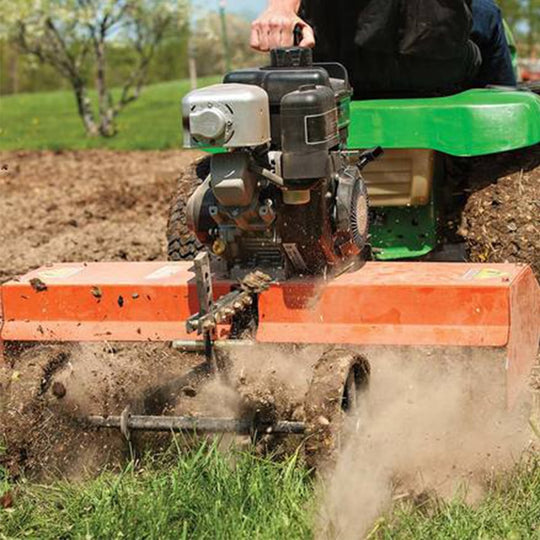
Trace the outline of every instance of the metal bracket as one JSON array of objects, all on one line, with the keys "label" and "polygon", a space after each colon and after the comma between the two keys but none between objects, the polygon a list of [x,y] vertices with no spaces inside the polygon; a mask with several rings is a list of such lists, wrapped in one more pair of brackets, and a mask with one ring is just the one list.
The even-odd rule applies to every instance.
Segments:
[{"label": "metal bracket", "polygon": [[[208,253],[204,251],[197,255],[194,262],[199,310],[198,314],[191,318],[186,323],[187,332],[191,332],[189,323],[194,317],[198,318],[206,316],[211,312],[213,305],[213,290],[211,276],[210,259]],[[205,356],[213,371],[217,370],[217,363],[213,353],[213,348],[212,346],[215,335],[215,327],[204,327],[199,325],[196,329],[198,334],[203,334]]]},{"label": "metal bracket", "polygon": [[339,154],[349,157],[357,157],[356,165],[361,172],[364,169],[366,165],[382,156],[384,154],[384,150],[379,146],[377,146],[371,149],[362,151],[360,150],[340,150]]},{"label": "metal bracket", "polygon": [[130,408],[128,404],[123,410],[119,418],[119,427],[122,434],[129,443],[131,436],[129,424],[131,415],[130,412]]},{"label": "metal bracket", "polygon": [[199,303],[199,314],[203,315],[209,313],[213,304],[213,292],[211,276],[210,261],[209,254],[205,251],[198,254],[195,259],[194,262],[196,278],[197,292]]},{"label": "metal bracket", "polygon": [[191,317],[186,322],[186,329],[188,333],[196,332],[204,337],[204,344],[205,356],[213,371],[217,371],[218,363],[214,353],[213,343],[215,339],[217,324],[233,319],[231,318],[253,304],[255,295],[267,289],[271,281],[270,277],[259,271],[255,271],[245,276],[239,284],[239,288],[225,295],[214,302],[211,276],[210,259],[207,252],[201,252],[195,259],[194,264],[199,305],[199,312]]},{"label": "metal bracket", "polygon": [[272,278],[260,271],[255,271],[248,274],[239,282],[238,288],[213,301],[210,275],[209,258],[207,252],[198,255],[195,261],[195,268],[200,309],[198,313],[189,318],[186,322],[186,329],[188,333],[196,332],[200,335],[206,335],[214,332],[218,324],[227,321],[253,304],[255,295],[260,293],[269,288]]}]

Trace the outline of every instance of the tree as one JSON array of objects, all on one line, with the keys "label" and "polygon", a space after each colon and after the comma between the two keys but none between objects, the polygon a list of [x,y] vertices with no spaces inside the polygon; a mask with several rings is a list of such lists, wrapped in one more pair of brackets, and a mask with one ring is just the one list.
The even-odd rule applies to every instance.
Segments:
[{"label": "tree", "polygon": [[[169,29],[175,26],[181,27],[185,20],[184,0],[8,0],[2,7],[4,19],[3,30],[17,45],[21,52],[30,55],[51,66],[68,81],[75,95],[78,113],[88,134],[108,137],[116,134],[116,116],[129,104],[138,99],[157,48]],[[119,93],[115,98],[108,83],[107,72],[108,51],[113,45],[133,50],[131,70],[123,81]],[[88,92],[93,73],[98,102],[94,108]]]},{"label": "tree", "polygon": [[528,0],[526,3],[526,20],[528,24],[528,31],[527,35],[528,47],[528,54],[532,57],[535,55],[540,33],[540,0]]},{"label": "tree", "polygon": [[512,28],[519,20],[521,16],[522,8],[522,0],[498,0],[498,4],[502,11],[503,15],[505,19]]},{"label": "tree", "polygon": [[[194,48],[198,74],[202,76],[211,75],[226,71],[226,64],[223,46],[221,20],[218,13],[212,12],[204,15],[197,20],[192,38],[192,44]],[[249,37],[251,30],[251,25],[246,19],[232,14],[226,14],[226,21],[229,39],[229,50],[231,57],[231,64],[233,69],[249,66],[256,66],[267,60],[265,55],[252,50],[249,45]]]},{"label": "tree", "polygon": [[504,16],[519,42],[526,46],[519,47],[527,54],[532,57],[535,53],[535,49],[539,41],[540,25],[540,0],[498,0],[498,3],[502,10]]}]

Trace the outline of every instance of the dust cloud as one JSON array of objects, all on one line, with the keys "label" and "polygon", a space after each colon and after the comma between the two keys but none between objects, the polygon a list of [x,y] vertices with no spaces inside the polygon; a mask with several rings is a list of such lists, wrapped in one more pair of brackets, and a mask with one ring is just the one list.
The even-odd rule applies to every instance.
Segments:
[{"label": "dust cloud", "polygon": [[471,503],[480,498],[489,475],[519,458],[530,438],[524,406],[511,413],[506,410],[504,401],[503,368],[486,353],[486,358],[442,358],[426,356],[420,360],[411,358],[404,361],[397,353],[385,352],[372,367],[369,396],[363,396],[356,414],[348,419],[347,434],[335,463],[322,476],[318,522],[318,538],[360,539],[368,536],[378,516],[390,507],[393,500],[417,498],[430,493],[447,498],[460,493]]},{"label": "dust cloud", "polygon": [[303,402],[312,374],[313,366],[316,360],[320,356],[322,349],[316,346],[310,347],[302,347],[271,345],[256,345],[248,347],[240,348],[232,353],[228,376],[230,382],[244,403],[258,414],[259,418],[285,418],[300,419]]}]

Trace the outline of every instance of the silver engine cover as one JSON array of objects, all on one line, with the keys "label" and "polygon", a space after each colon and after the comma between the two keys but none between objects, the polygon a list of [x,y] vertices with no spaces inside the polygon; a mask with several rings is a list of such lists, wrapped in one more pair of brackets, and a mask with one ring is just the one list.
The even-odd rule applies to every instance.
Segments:
[{"label": "silver engine cover", "polygon": [[271,139],[269,101],[268,94],[261,88],[253,85],[230,83],[232,84],[218,84],[195,90],[187,94],[182,101],[184,133],[184,147],[189,148],[218,147],[232,148],[253,147],[268,143]]}]

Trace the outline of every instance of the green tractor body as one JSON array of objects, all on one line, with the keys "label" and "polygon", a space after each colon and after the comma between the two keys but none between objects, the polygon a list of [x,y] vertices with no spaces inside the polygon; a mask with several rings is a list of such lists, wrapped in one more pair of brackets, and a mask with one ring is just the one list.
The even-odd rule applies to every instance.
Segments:
[{"label": "green tractor body", "polygon": [[386,151],[385,155],[364,170],[373,213],[371,228],[371,242],[375,258],[381,260],[409,259],[425,256],[437,248],[440,242],[438,223],[442,202],[438,195],[446,179],[442,156],[474,157],[514,150],[540,143],[540,97],[532,92],[509,89],[475,89],[447,97],[358,101],[351,102],[348,149],[363,149],[379,145]]}]

